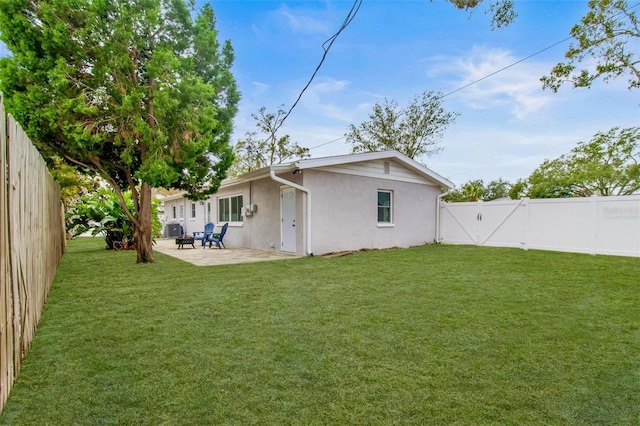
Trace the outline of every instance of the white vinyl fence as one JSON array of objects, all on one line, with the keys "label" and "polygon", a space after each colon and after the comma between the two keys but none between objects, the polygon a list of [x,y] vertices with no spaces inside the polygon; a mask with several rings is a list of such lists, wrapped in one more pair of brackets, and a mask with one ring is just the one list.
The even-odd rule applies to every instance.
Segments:
[{"label": "white vinyl fence", "polygon": [[533,249],[640,257],[640,195],[626,196],[550,199],[530,199],[481,202],[449,203],[441,202],[439,207],[438,242],[452,244],[479,245],[497,247],[518,247],[524,249]]}]

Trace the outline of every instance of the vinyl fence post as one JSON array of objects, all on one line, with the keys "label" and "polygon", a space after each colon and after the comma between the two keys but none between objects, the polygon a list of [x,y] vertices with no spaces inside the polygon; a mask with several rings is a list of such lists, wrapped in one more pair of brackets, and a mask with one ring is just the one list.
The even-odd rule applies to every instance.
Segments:
[{"label": "vinyl fence post", "polygon": [[521,246],[523,250],[528,250],[529,246],[529,229],[530,225],[529,210],[530,198],[526,197],[522,199],[521,205],[524,209],[522,216],[522,237]]},{"label": "vinyl fence post", "polygon": [[597,241],[598,229],[597,210],[597,206],[598,196],[594,194],[590,198],[589,208],[590,212],[591,231],[590,238],[591,236],[590,247],[590,254],[595,255],[597,252]]},{"label": "vinyl fence post", "polygon": [[480,246],[483,245],[484,230],[483,221],[482,223],[483,217],[483,200],[477,200],[477,206],[478,213],[476,217],[476,225],[477,225],[475,234],[476,238],[476,245]]}]

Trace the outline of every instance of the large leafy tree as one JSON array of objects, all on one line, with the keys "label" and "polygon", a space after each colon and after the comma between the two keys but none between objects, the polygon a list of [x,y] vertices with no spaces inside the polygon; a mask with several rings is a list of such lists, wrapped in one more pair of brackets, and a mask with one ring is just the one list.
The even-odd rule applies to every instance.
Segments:
[{"label": "large leafy tree", "polygon": [[275,113],[266,111],[266,107],[261,107],[257,114],[251,114],[259,131],[248,132],[243,139],[238,141],[234,147],[235,161],[230,173],[237,175],[274,164],[279,164],[290,159],[297,159],[309,157],[309,149],[301,146],[297,143],[292,141],[289,135],[278,136],[278,131],[286,114],[281,106]]},{"label": "large leafy tree", "polygon": [[[216,191],[233,159],[229,141],[239,96],[231,70],[234,57],[230,42],[218,43],[214,12],[210,5],[204,5],[196,16],[192,14],[193,3],[182,0],[42,0],[0,0],[0,36],[13,55],[0,61],[0,89],[5,93],[7,106],[45,156],[55,155],[87,172],[99,175],[111,185],[133,227],[138,262],[153,262],[151,207],[151,186],[183,189],[195,200]],[[125,200],[124,191],[131,190],[132,208]]]},{"label": "large leafy tree", "polygon": [[358,126],[350,125],[346,135],[346,140],[353,145],[352,152],[373,152],[387,150],[396,150],[413,159],[434,155],[442,150],[438,145],[447,127],[454,122],[459,113],[447,112],[442,105],[442,99],[441,94],[431,91],[426,91],[413,99],[408,106],[401,108],[396,101],[385,99],[383,103],[377,102],[374,106],[368,120]]},{"label": "large leafy tree", "polygon": [[[574,88],[583,87],[590,87],[595,80],[601,78],[606,81],[612,78],[627,76],[630,88],[640,88],[640,55],[637,48],[640,41],[640,29],[637,15],[627,4],[626,0],[589,0],[589,11],[571,31],[571,35],[578,43],[571,45],[565,55],[569,62],[564,63],[558,63],[552,70],[549,76],[542,77],[543,87],[556,91],[565,83],[571,84]],[[596,65],[578,70],[579,63],[588,63],[593,59]]]},{"label": "large leafy tree", "polygon": [[640,127],[624,128],[625,129],[614,128],[606,132],[597,133],[591,141],[580,143],[568,153],[557,158],[543,162],[531,175],[526,182],[520,182],[519,195],[527,195],[532,198],[583,197],[594,195],[602,196],[623,195],[629,195],[640,191]]}]

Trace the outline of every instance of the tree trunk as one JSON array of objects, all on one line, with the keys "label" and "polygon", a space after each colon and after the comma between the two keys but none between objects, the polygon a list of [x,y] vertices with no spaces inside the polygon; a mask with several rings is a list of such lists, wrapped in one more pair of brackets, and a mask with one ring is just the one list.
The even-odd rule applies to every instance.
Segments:
[{"label": "tree trunk", "polygon": [[156,263],[153,254],[151,208],[151,189],[148,184],[143,182],[141,186],[139,194],[140,198],[139,209],[137,213],[137,218],[138,226],[135,227],[134,232],[134,236],[137,254],[137,263]]}]

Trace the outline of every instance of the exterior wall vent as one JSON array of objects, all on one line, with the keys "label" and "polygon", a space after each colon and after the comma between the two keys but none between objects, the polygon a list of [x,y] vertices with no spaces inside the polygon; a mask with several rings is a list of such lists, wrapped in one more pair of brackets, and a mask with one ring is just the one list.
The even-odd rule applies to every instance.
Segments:
[{"label": "exterior wall vent", "polygon": [[390,163],[387,161],[386,161],[383,163],[384,167],[384,174],[389,174],[390,172]]}]

